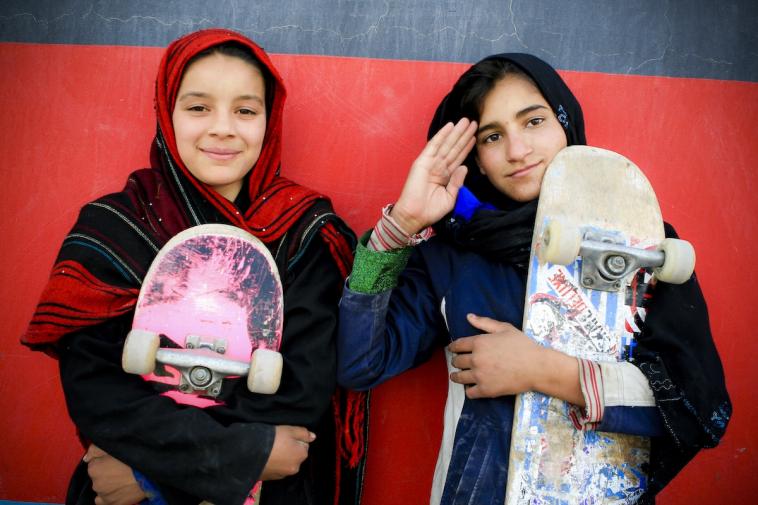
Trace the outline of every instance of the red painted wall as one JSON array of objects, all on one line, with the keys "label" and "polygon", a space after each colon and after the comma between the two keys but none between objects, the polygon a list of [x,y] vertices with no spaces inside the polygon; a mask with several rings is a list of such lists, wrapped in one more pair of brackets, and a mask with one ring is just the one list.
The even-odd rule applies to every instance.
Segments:
[{"label": "red painted wall", "polygon": [[[52,266],[59,243],[72,224],[80,205],[96,196],[121,188],[129,171],[146,165],[153,131],[152,87],[161,49],[148,48],[5,44],[0,44],[0,163],[0,228],[4,237],[0,253],[0,303],[4,314],[0,337],[0,434],[0,500],[62,502],[70,471],[81,454],[58,384],[55,362],[17,344]],[[723,360],[736,413],[721,447],[700,454],[663,493],[660,504],[711,503],[748,503],[758,490],[753,420],[758,413],[751,392],[758,375],[752,358],[758,347],[753,336],[758,320],[750,302],[758,277],[751,261],[758,246],[758,172],[754,167],[758,152],[758,83],[563,72],[584,106],[589,143],[621,152],[642,167],[656,188],[664,215],[698,250],[697,270],[710,307],[714,336]],[[427,124],[437,103],[466,65],[439,63],[277,55],[273,58],[286,80],[290,95],[286,111],[283,173],[331,195],[338,211],[357,232],[372,226],[382,205],[395,199],[407,169],[424,142]],[[366,504],[427,502],[441,426],[446,374],[440,353],[431,362],[378,388],[373,396],[370,450],[365,486]]]}]

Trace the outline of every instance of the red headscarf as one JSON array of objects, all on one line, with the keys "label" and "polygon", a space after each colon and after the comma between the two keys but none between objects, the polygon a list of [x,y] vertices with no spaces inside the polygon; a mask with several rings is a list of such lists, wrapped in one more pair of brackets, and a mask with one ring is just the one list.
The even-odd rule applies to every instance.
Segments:
[{"label": "red headscarf", "polygon": [[[314,200],[323,196],[277,176],[281,161],[283,110],[286,97],[286,91],[283,80],[265,52],[250,39],[233,31],[221,29],[209,29],[192,33],[181,38],[169,45],[164,55],[157,75],[155,103],[159,130],[162,134],[169,154],[185,177],[191,181],[205,199],[211,202],[231,223],[251,232],[266,243],[278,239]],[[246,188],[252,204],[243,218],[232,203],[198,180],[190,173],[179,156],[172,121],[174,106],[184,71],[189,61],[199,53],[214,46],[230,42],[238,44],[250,50],[254,56],[268,72],[273,89],[266,89],[266,94],[274,94],[268,114],[266,134],[260,155],[250,174]]]},{"label": "red headscarf", "polygon": [[[341,224],[333,215],[327,198],[278,175],[281,158],[283,107],[287,95],[282,79],[264,51],[246,36],[224,29],[209,29],[192,33],[173,42],[166,50],[158,71],[155,102],[158,128],[151,152],[151,168],[132,173],[124,190],[104,197],[84,206],[73,229],[64,241],[55,266],[27,332],[21,339],[24,344],[50,351],[49,345],[67,333],[98,324],[128,312],[134,307],[142,280],[151,262],[162,245],[177,233],[191,226],[212,222],[226,222],[247,230],[267,244],[275,243],[307,211],[324,218],[319,232],[346,277],[351,259],[351,248],[340,228]],[[225,43],[234,43],[250,50],[269,75],[266,92],[270,103],[266,131],[260,156],[245,180],[250,205],[242,215],[236,206],[190,173],[178,153],[172,121],[172,113],[185,68],[192,58],[207,49]]]}]

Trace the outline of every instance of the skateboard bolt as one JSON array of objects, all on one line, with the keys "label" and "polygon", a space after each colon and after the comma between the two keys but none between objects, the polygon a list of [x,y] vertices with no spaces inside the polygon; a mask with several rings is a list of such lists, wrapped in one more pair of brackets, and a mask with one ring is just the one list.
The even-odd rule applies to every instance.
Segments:
[{"label": "skateboard bolt", "polygon": [[220,354],[224,354],[226,351],[226,339],[218,339],[214,341],[214,347],[216,352]]},{"label": "skateboard bolt", "polygon": [[585,286],[592,286],[594,283],[593,279],[590,277],[584,277],[582,281]]},{"label": "skateboard bolt", "polygon": [[625,258],[619,255],[612,255],[606,262],[606,266],[611,273],[618,274],[622,274],[626,267],[626,262]]},{"label": "skateboard bolt", "polygon": [[198,386],[205,386],[209,384],[211,379],[211,375],[209,370],[204,367],[196,367],[191,370],[190,376],[192,383]]}]

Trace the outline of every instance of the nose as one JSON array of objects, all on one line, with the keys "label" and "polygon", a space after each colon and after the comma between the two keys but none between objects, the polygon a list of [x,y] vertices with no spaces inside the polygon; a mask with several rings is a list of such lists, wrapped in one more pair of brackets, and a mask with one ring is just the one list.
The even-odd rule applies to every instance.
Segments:
[{"label": "nose", "polygon": [[522,161],[532,150],[531,146],[525,137],[519,133],[509,133],[506,145],[506,157],[511,162]]},{"label": "nose", "polygon": [[235,135],[234,134],[234,123],[230,114],[223,111],[216,111],[213,117],[213,119],[208,131],[210,135],[223,138]]}]

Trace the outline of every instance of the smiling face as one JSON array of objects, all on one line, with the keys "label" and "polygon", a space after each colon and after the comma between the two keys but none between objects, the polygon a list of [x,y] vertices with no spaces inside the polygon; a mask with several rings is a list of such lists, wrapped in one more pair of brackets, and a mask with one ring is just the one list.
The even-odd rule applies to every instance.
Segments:
[{"label": "smiling face", "polygon": [[476,140],[476,159],[481,171],[498,190],[515,201],[526,202],[538,197],[545,170],[556,154],[567,145],[567,138],[553,111],[537,87],[527,77],[511,73],[498,81],[483,100]]},{"label": "smiling face", "polygon": [[179,156],[189,171],[198,179],[211,187],[227,199],[233,201],[239,193],[243,179],[256,163],[260,155],[266,130],[265,82],[261,71],[250,63],[236,57],[215,53],[197,60],[186,68],[178,91],[172,119]]}]

